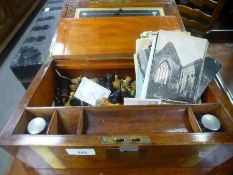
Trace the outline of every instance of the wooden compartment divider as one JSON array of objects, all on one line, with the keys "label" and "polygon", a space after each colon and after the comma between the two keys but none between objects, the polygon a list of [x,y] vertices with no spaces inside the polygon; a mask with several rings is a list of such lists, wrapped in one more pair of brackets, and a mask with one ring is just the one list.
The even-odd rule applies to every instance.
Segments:
[{"label": "wooden compartment divider", "polygon": [[193,132],[198,133],[198,132],[202,132],[202,131],[199,124],[198,123],[198,122],[193,112],[191,107],[188,107],[188,111],[189,121],[191,126],[193,130]]},{"label": "wooden compartment divider", "polygon": [[48,127],[47,133],[45,134],[52,135],[56,135],[58,132],[58,117],[57,110],[54,110],[53,115],[52,113],[52,117],[50,123]]},{"label": "wooden compartment divider", "polygon": [[83,129],[83,119],[84,121],[83,114],[83,109],[79,109],[81,110],[79,119],[77,131],[77,135],[82,135]]}]

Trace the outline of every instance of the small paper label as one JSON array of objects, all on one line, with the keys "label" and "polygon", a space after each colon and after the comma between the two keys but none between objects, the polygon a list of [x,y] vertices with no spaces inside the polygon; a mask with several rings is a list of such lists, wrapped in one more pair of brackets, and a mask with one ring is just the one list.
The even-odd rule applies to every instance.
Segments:
[{"label": "small paper label", "polygon": [[89,155],[96,155],[95,150],[93,149],[66,149],[66,152],[70,155],[84,155],[82,156]]},{"label": "small paper label", "polygon": [[124,105],[150,105],[161,104],[161,100],[159,99],[148,99],[132,98],[124,98]]},{"label": "small paper label", "polygon": [[111,91],[96,83],[91,80],[88,79],[84,77],[83,78],[79,86],[74,95],[74,97],[75,97],[93,106],[94,106],[98,105],[101,99],[104,98],[108,98],[111,92]]}]

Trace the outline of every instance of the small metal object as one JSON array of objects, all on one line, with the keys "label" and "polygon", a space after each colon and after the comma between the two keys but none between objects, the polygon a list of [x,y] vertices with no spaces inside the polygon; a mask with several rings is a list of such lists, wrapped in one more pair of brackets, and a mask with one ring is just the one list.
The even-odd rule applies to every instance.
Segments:
[{"label": "small metal object", "polygon": [[140,138],[135,137],[131,137],[130,140],[134,142],[139,142],[140,140]]},{"label": "small metal object", "polygon": [[45,119],[44,119],[41,117],[37,117],[33,119],[28,123],[27,128],[27,130],[29,134],[38,134],[42,133],[45,129],[46,127],[46,123]]},{"label": "small metal object", "polygon": [[151,143],[151,141],[149,137],[147,136],[101,136],[100,139],[102,144],[146,144]]},{"label": "small metal object", "polygon": [[125,139],[116,137],[112,139],[114,140],[112,141],[119,142],[124,142],[124,140]]},{"label": "small metal object", "polygon": [[206,114],[202,116],[201,121],[202,125],[207,129],[211,131],[217,131],[221,128],[221,124],[218,118],[215,116],[211,114]]}]

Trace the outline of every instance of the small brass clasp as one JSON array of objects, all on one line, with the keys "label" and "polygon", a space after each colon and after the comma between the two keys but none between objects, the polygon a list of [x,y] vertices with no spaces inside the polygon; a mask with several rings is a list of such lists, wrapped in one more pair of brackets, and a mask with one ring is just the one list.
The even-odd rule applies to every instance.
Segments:
[{"label": "small brass clasp", "polygon": [[151,143],[151,141],[149,137],[147,136],[101,136],[100,139],[102,144],[140,144]]}]

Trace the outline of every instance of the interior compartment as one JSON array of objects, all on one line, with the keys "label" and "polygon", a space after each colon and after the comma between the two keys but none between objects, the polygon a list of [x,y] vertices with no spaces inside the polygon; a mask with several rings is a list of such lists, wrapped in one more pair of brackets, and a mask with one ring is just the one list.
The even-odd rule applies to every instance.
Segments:
[{"label": "interior compartment", "polygon": [[[62,108],[58,109],[57,112],[57,120],[54,120],[54,125],[56,126],[57,130],[51,130],[50,134],[65,135],[77,135],[75,134],[79,133],[79,127],[80,119],[82,122],[82,109],[76,107],[74,108],[65,108],[67,109]],[[51,132],[54,131],[56,132]],[[56,124],[58,125],[55,125]]]},{"label": "interior compartment", "polygon": [[196,122],[198,123],[201,130],[200,132],[203,132],[204,130],[204,129],[200,123],[200,121],[201,117],[205,114],[211,114],[215,116],[220,120],[221,126],[220,131],[217,132],[233,132],[233,122],[231,118],[223,106],[224,105],[218,104],[213,104],[211,105],[204,105],[192,106],[192,110],[195,116]]},{"label": "interior compartment", "polygon": [[165,133],[186,133],[193,132],[189,119],[188,114],[188,110],[185,108],[181,108],[155,107],[151,108],[141,107],[133,108],[125,107],[123,108],[112,108],[92,109],[94,108],[88,109],[84,109],[83,114],[83,129],[82,134],[87,135],[109,135],[132,134],[142,134]]},{"label": "interior compartment", "polygon": [[40,83],[33,93],[32,97],[31,97],[27,106],[32,107],[52,106],[54,98],[55,92],[56,87],[58,86],[57,77],[55,70],[57,69],[61,75],[66,76],[70,78],[76,78],[80,76],[80,75],[84,76],[88,78],[100,77],[110,73],[114,75],[118,75],[120,78],[124,78],[128,75],[132,77],[135,80],[134,64],[132,60],[124,60],[114,59],[112,60],[89,60],[91,61],[85,60],[54,60],[52,64],[48,68],[42,78],[40,79]]},{"label": "interior compartment", "polygon": [[50,124],[54,114],[54,109],[26,109],[23,113],[15,128],[13,132],[13,134],[29,134],[27,130],[28,123],[33,119],[37,117],[41,117],[45,119],[46,123],[46,129],[40,134],[46,134],[48,131],[49,126],[50,128]]},{"label": "interior compartment", "polygon": [[[37,79],[40,82],[38,86],[33,89],[32,96],[28,98],[28,102],[25,106],[32,107],[43,107],[52,106],[54,100],[55,90],[58,84],[57,80],[57,76],[55,72],[56,68],[62,75],[72,78],[77,77],[81,75],[88,77],[99,77],[104,75],[110,72],[110,73],[119,75],[119,77],[123,78],[127,75],[130,75],[135,81],[135,75],[134,64],[133,59],[121,59],[103,60],[105,59],[99,60],[70,60],[56,59],[58,60],[53,60],[52,64],[42,70],[42,76]],[[206,94],[211,93],[206,90],[202,97],[202,103],[211,102],[216,102],[214,95],[216,94],[211,94],[213,98],[206,98]]]}]

